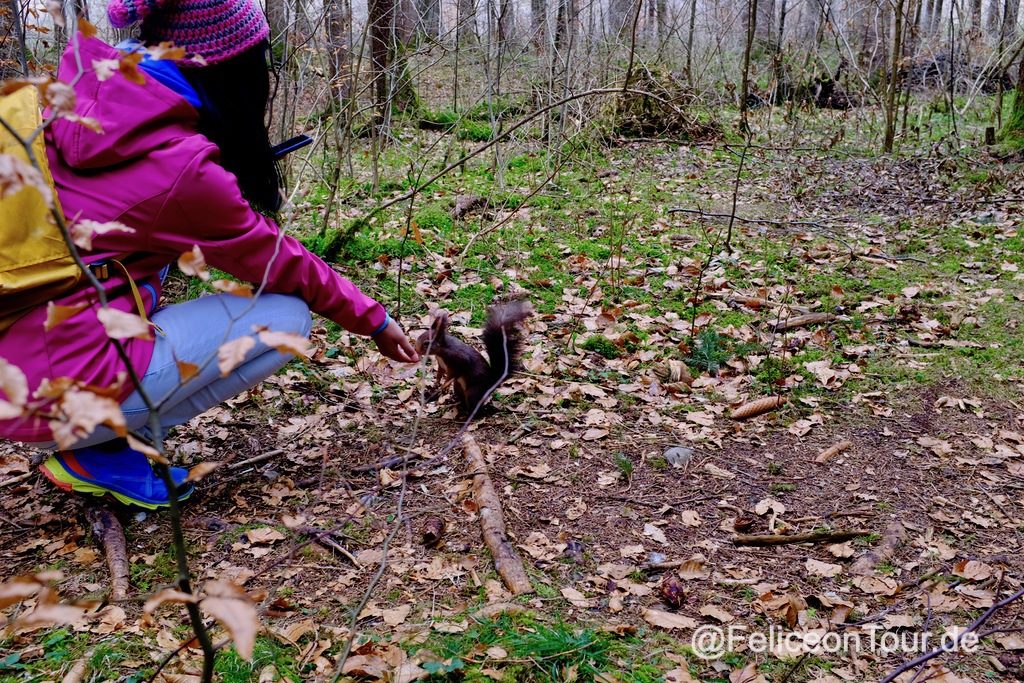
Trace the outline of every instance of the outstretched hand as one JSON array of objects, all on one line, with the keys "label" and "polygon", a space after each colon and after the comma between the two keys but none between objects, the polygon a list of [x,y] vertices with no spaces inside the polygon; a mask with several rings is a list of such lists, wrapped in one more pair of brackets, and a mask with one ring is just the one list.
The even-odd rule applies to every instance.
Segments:
[{"label": "outstretched hand", "polygon": [[420,358],[409,339],[396,321],[392,319],[384,330],[373,339],[382,354],[391,359],[399,362],[410,363],[418,362]]}]

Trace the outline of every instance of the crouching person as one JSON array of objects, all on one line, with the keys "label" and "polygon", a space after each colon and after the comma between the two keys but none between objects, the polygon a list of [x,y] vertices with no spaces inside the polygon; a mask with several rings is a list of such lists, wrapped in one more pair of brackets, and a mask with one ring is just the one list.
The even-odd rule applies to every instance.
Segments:
[{"label": "crouching person", "polygon": [[[272,211],[279,205],[279,183],[263,119],[269,94],[267,23],[254,0],[228,0],[210,11],[208,2],[113,1],[108,10],[118,25],[139,21],[144,42],[175,41],[190,57],[179,64],[144,58],[138,79],[102,67],[121,57],[119,51],[95,38],[77,35],[61,62],[58,80],[75,85],[75,114],[95,120],[102,134],[69,117],[59,118],[46,129],[42,166],[48,166],[58,205],[84,248],[79,254],[105,293],[106,311],[90,279],[79,279],[47,299],[14,306],[0,289],[0,437],[43,447],[71,446],[52,455],[40,466],[45,477],[64,490],[111,496],[122,502],[152,509],[169,505],[170,493],[144,456],[108,427],[98,426],[86,435],[61,432],[62,424],[30,408],[42,391],[60,380],[106,392],[119,402],[127,430],[147,435],[152,415],[129,376],[134,373],[154,405],[161,431],[176,426],[263,381],[291,357],[267,337],[267,330],[308,337],[312,310],[356,334],[370,336],[384,355],[401,362],[416,362],[418,356],[398,324],[374,301],[257,210]],[[200,254],[207,264],[263,289],[254,299],[224,292],[160,308],[162,277],[169,265],[186,253]],[[180,500],[192,494],[183,468],[171,468]],[[118,311],[123,322],[143,320],[148,329],[117,333]],[[122,336],[123,355],[111,339]],[[218,352],[228,343],[235,356]]]}]

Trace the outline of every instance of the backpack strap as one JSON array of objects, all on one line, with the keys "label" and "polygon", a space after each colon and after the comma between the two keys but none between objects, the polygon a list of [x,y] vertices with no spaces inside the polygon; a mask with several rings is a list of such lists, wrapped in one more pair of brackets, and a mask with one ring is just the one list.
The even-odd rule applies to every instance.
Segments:
[{"label": "backpack strap", "polygon": [[102,283],[111,278],[110,269],[110,265],[114,265],[125,277],[129,285],[138,311],[138,315],[150,326],[162,334],[162,330],[153,322],[149,318],[137,284],[124,264],[120,261],[116,259],[110,259],[93,263],[88,266],[95,278]]}]

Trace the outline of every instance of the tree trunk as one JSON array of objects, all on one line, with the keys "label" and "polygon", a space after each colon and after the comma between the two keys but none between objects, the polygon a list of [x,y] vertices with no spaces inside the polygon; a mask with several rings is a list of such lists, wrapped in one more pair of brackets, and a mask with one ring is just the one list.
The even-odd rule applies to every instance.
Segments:
[{"label": "tree trunk", "polygon": [[512,0],[498,0],[498,15],[497,22],[499,51],[503,51],[507,43],[513,39],[513,32],[515,24],[515,6]]},{"label": "tree trunk", "polygon": [[748,109],[748,100],[750,93],[750,70],[751,54],[757,23],[757,0],[747,0],[747,17],[746,36],[742,68],[742,76],[739,108],[740,106],[740,130],[745,134],[750,131],[747,117]]},{"label": "tree trunk", "polygon": [[558,0],[558,8],[555,31],[555,49],[560,52],[565,49],[569,42],[575,26],[575,15],[576,13],[575,0]]},{"label": "tree trunk", "polygon": [[1001,136],[1003,140],[1016,146],[1024,146],[1024,56],[1018,67],[1017,83],[1014,92],[1014,100],[1008,117],[1001,132]]},{"label": "tree trunk", "polygon": [[287,33],[288,25],[288,15],[287,0],[266,0],[266,15],[270,30],[271,43],[274,47],[274,52],[276,56],[281,50],[280,46],[284,44]]},{"label": "tree trunk", "polygon": [[632,22],[632,18],[635,13],[635,2],[639,2],[642,0],[610,0],[609,5],[609,34],[622,39],[628,36]]},{"label": "tree trunk", "polygon": [[893,149],[898,109],[897,108],[897,93],[899,89],[899,77],[903,50],[904,0],[897,0],[894,11],[894,23],[892,56],[888,79],[885,110],[886,124],[884,144],[885,153],[891,153]]},{"label": "tree trunk", "polygon": [[987,11],[984,16],[984,26],[986,35],[989,37],[990,43],[994,43],[998,42],[1001,32],[1001,23],[1002,9],[1000,0],[990,0],[987,4]]},{"label": "tree trunk", "polygon": [[662,45],[667,41],[669,35],[670,21],[674,24],[674,20],[670,20],[669,4],[667,0],[655,0],[656,4],[656,11],[657,31],[658,43]]},{"label": "tree trunk", "polygon": [[17,0],[11,0],[0,6],[0,80],[4,80],[27,74],[27,63],[24,45],[23,25],[21,19],[20,6]]},{"label": "tree trunk", "polygon": [[697,0],[691,0],[689,11],[689,18],[686,48],[686,60],[685,71],[687,78],[688,84],[692,89],[694,85],[694,80],[692,70],[692,58],[694,46],[695,26],[695,21],[697,9]]},{"label": "tree trunk", "polygon": [[531,16],[531,30],[532,42],[537,48],[541,48],[545,43],[547,32],[547,5],[546,0],[530,0]]},{"label": "tree trunk", "polygon": [[858,3],[863,29],[861,44],[859,54],[859,60],[861,68],[870,73],[874,72],[879,63],[879,48],[883,42],[879,37],[885,34],[880,30],[879,21],[879,13],[877,3],[867,0]]},{"label": "tree trunk", "polygon": [[1018,16],[1020,0],[1005,0],[1003,7],[1003,14],[1001,28],[1001,47],[1007,48],[1013,45],[1016,38],[1019,32],[1018,25]]},{"label": "tree trunk", "polygon": [[456,0],[457,4],[457,17],[458,25],[456,34],[459,43],[470,43],[476,41],[476,5],[474,0]]},{"label": "tree trunk", "polygon": [[774,43],[773,36],[773,27],[775,24],[775,4],[774,0],[756,0],[756,12],[755,41],[757,45],[763,49],[770,50]]},{"label": "tree trunk", "polygon": [[970,25],[972,32],[976,34],[980,33],[982,22],[982,0],[970,0]]},{"label": "tree trunk", "polygon": [[326,9],[326,34],[328,69],[331,89],[339,105],[339,110],[344,110],[344,104],[349,98],[352,84],[350,67],[351,49],[349,42],[351,31],[351,11],[350,0],[328,0]]},{"label": "tree trunk", "polygon": [[417,12],[419,16],[418,30],[427,36],[436,39],[441,36],[441,13],[440,0],[418,0]]}]

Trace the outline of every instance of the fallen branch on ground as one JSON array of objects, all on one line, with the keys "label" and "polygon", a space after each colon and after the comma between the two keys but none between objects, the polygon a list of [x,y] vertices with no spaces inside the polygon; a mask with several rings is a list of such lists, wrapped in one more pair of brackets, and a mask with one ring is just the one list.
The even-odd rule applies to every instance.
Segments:
[{"label": "fallen branch on ground", "polygon": [[496,570],[512,593],[516,595],[533,592],[533,588],[527,576],[521,560],[507,536],[501,504],[487,471],[487,466],[479,447],[472,436],[467,434],[463,439],[464,450],[472,473],[474,498],[478,505],[484,541],[493,556]]},{"label": "fallen branch on ground", "polygon": [[331,530],[320,529],[312,526],[300,526],[294,530],[307,536],[316,543],[343,556],[356,567],[362,566],[354,555],[337,541],[333,537],[335,533]]},{"label": "fallen branch on ground", "polygon": [[946,652],[957,650],[964,637],[974,632],[999,610],[1024,596],[1024,588],[1009,597],[995,604],[964,630],[958,633],[952,641],[943,643],[943,645],[928,652],[902,665],[882,679],[880,683],[890,683],[902,674],[933,659]]},{"label": "fallen branch on ground", "polygon": [[774,331],[779,332],[786,331],[812,325],[830,322],[833,316],[825,312],[815,312],[797,316],[790,317],[780,321],[774,325]]},{"label": "fallen branch on ground", "polygon": [[826,462],[833,457],[852,447],[853,443],[849,439],[845,439],[821,451],[815,459],[815,463],[821,464]]},{"label": "fallen branch on ground", "polygon": [[864,530],[851,530],[849,531],[827,532],[815,532],[802,534],[784,535],[775,535],[771,534],[761,535],[738,535],[733,538],[734,545],[741,546],[769,546],[808,543],[833,543],[842,542],[866,535],[872,532]]},{"label": "fallen branch on ground", "polygon": [[228,471],[235,471],[243,468],[247,466],[261,463],[284,453],[283,449],[274,449],[264,453],[238,462],[229,464],[224,468]]},{"label": "fallen branch on ground", "polygon": [[129,588],[129,577],[130,573],[124,528],[112,511],[105,507],[98,507],[90,506],[86,512],[86,516],[92,528],[93,533],[102,546],[110,573],[111,586],[109,602],[117,602],[123,600],[128,596]]}]

